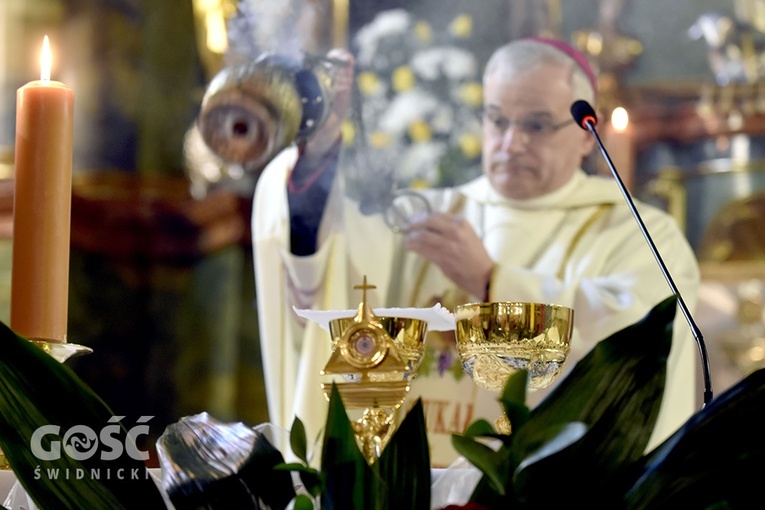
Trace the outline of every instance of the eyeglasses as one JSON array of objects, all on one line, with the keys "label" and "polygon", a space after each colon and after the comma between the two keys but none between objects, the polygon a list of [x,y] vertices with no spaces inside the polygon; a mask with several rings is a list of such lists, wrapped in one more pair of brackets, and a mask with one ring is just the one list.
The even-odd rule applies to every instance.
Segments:
[{"label": "eyeglasses", "polygon": [[551,119],[543,118],[524,118],[514,121],[490,112],[483,112],[484,122],[488,122],[493,133],[497,135],[504,135],[510,127],[514,127],[530,137],[541,137],[550,135],[567,126],[575,122],[574,118],[558,123],[554,123]]}]

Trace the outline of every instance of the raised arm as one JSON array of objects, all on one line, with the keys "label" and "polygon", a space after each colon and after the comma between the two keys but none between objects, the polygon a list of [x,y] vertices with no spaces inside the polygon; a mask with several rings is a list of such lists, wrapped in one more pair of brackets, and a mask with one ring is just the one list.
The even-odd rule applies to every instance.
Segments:
[{"label": "raised arm", "polygon": [[335,178],[341,147],[341,126],[349,111],[352,91],[354,61],[350,53],[345,50],[333,49],[326,56],[338,62],[335,76],[333,104],[327,118],[322,126],[301,145],[299,158],[289,177],[287,189],[290,215],[290,250],[292,254],[300,256],[310,255],[316,252],[318,232],[331,188]]}]

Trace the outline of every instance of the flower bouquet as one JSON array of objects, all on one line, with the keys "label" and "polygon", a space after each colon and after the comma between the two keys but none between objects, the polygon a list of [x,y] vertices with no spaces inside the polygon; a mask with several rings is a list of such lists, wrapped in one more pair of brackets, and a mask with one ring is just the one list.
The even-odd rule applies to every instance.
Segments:
[{"label": "flower bouquet", "polygon": [[354,40],[357,58],[359,100],[355,120],[344,123],[343,133],[348,155],[360,172],[369,172],[372,164],[375,170],[391,175],[395,187],[431,187],[459,184],[480,173],[482,87],[478,60],[470,50],[468,43],[472,34],[472,18],[466,14],[455,17],[448,26],[435,29],[426,21],[416,19],[404,9],[381,11],[371,22],[360,29]]}]

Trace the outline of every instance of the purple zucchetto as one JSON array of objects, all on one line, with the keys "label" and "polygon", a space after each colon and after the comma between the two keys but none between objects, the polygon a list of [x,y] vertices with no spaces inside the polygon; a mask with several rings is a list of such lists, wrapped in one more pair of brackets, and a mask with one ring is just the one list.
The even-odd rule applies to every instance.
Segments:
[{"label": "purple zucchetto", "polygon": [[585,55],[573,46],[563,41],[555,39],[542,37],[530,37],[526,39],[548,45],[562,52],[575,61],[587,76],[592,87],[593,91],[597,93],[597,77],[589,61]]}]

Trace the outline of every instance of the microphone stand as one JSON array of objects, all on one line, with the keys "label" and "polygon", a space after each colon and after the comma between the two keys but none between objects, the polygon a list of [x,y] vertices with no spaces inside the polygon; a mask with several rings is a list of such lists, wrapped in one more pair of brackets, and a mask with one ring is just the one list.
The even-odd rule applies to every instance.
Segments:
[{"label": "microphone stand", "polygon": [[581,124],[587,128],[594,137],[601,152],[640,229],[654,256],[670,288],[676,297],[679,306],[690,328],[698,346],[701,360],[704,385],[703,400],[702,408],[712,401],[713,395],[708,354],[702,334],[691,314],[674,281],[638,212],[630,195],[615,167],[594,126],[594,118],[586,117]]}]

